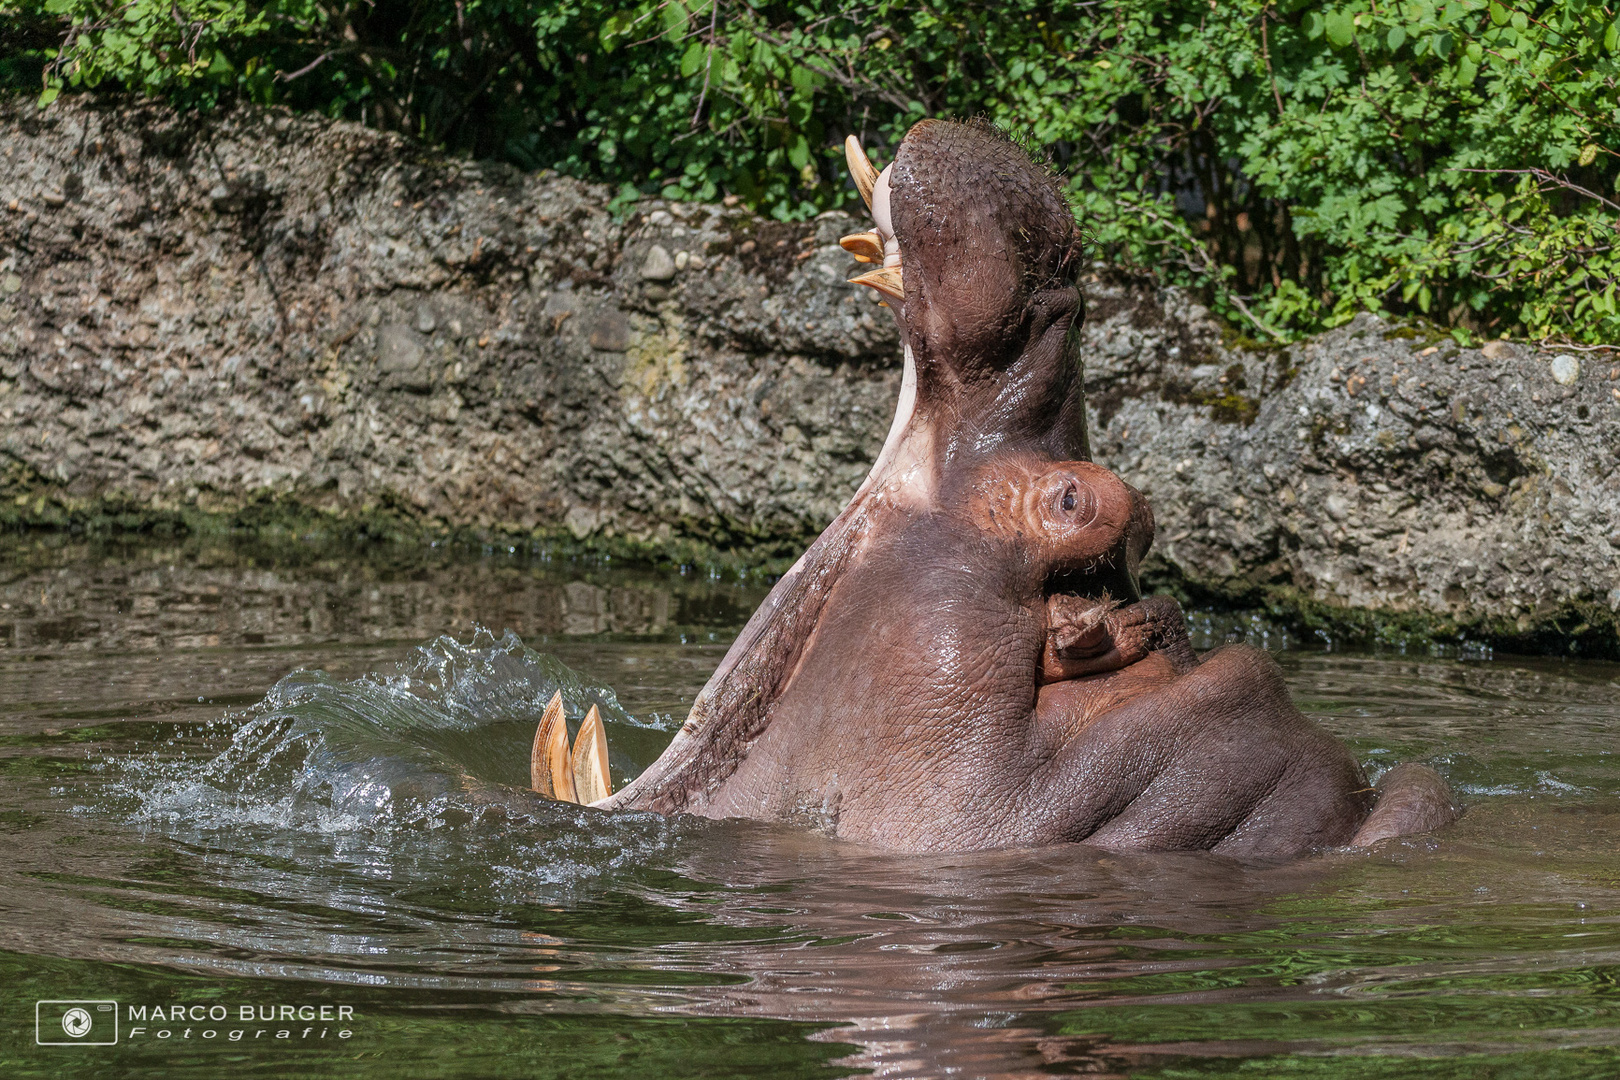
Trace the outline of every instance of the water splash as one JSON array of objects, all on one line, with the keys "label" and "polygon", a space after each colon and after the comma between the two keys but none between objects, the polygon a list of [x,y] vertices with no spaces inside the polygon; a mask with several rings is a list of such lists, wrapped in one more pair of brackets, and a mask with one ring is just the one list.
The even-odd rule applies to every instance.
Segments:
[{"label": "water splash", "polygon": [[336,858],[373,863],[427,858],[442,863],[429,877],[465,873],[469,861],[483,868],[477,876],[504,893],[525,883],[576,883],[645,859],[672,843],[672,826],[656,814],[606,814],[542,798],[528,790],[529,741],[546,702],[559,691],[573,724],[594,704],[610,727],[646,726],[627,713],[611,689],[590,684],[556,658],[528,648],[513,631],[499,637],[479,626],[466,644],[446,635],[416,649],[396,670],[342,681],[320,671],[298,670],[279,680],[259,703],[212,724],[210,753],[176,745],[110,761],[104,800],[87,810],[112,810],[143,828],[208,836],[216,844],[220,833],[297,835],[322,841]]}]

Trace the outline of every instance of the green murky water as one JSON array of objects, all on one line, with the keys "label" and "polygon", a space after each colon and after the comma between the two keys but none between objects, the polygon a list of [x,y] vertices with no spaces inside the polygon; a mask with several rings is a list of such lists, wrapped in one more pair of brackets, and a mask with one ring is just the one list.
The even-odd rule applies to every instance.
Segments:
[{"label": "green murky water", "polygon": [[[589,812],[536,801],[521,791],[537,708],[560,686],[574,709],[604,705],[616,783],[654,759],[764,588],[503,554],[266,552],[225,547],[105,549],[12,545],[0,568],[0,1076],[167,1076],[1001,1076],[1582,1077],[1620,1074],[1620,667],[1505,657],[1464,659],[1284,649],[1278,654],[1302,708],[1347,740],[1372,769],[1410,759],[1435,763],[1465,795],[1469,814],[1445,835],[1268,869],[1203,855],[1125,856],[1068,848],[915,859],[865,851],[796,830]],[[80,1000],[98,1039],[117,1016],[117,1046],[47,1046]],[[1197,619],[1204,646],[1246,628]]]}]

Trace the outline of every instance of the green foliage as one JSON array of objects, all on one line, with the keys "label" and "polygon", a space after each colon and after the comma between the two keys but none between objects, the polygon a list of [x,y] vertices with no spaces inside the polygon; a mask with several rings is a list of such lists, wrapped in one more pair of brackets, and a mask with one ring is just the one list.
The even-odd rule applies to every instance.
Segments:
[{"label": "green foliage", "polygon": [[707,201],[731,192],[780,219],[800,219],[855,200],[837,149],[844,133],[858,133],[878,158],[924,115],[985,115],[1050,153],[1104,259],[1203,290],[1224,314],[1277,338],[1341,323],[1362,309],[1426,316],[1462,336],[1508,334],[1600,343],[1620,340],[1616,230],[1620,217],[1620,8],[1587,0],[1352,0],[1333,6],[1294,0],[1093,0],[1056,6],[1045,0],[943,5],[934,0],[624,0],[412,0],[0,0],[0,15],[13,27],[55,25],[61,45],[40,52],[48,98],[63,87],[114,84],[205,106],[227,94],[315,109],[418,135],[453,149],[610,182],[620,190]]},{"label": "green foliage", "polygon": [[39,102],[47,106],[65,86],[94,86],[111,79],[150,94],[205,81],[222,82],[234,75],[221,41],[261,35],[268,26],[264,13],[251,11],[232,0],[135,0],[118,7],[86,3],[81,0],[43,0],[43,11],[70,21]]}]

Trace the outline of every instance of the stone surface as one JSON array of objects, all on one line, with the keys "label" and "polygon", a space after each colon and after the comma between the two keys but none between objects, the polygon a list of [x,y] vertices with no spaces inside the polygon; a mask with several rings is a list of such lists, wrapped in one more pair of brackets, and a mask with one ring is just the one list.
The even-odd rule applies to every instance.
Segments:
[{"label": "stone surface", "polygon": [[1289,604],[1419,615],[1475,634],[1522,645],[1577,641],[1599,651],[1612,651],[1620,576],[1620,405],[1612,370],[1588,372],[1569,386],[1558,385],[1546,357],[1527,350],[1496,361],[1444,339],[1430,345],[1367,314],[1334,331],[1291,348],[1261,352],[1223,351],[1212,332],[1203,340],[1221,359],[1180,375],[1133,352],[1100,350],[1088,373],[1104,420],[1094,432],[1093,450],[1149,495],[1159,520],[1159,564],[1203,591]]},{"label": "stone surface", "polygon": [[[859,484],[886,431],[900,381],[893,327],[871,295],[844,282],[857,266],[836,244],[860,224],[838,213],[799,225],[762,220],[738,208],[643,201],[621,220],[606,210],[611,191],[557,176],[439,158],[399,139],[350,125],[247,108],[203,121],[150,105],[63,99],[41,114],[19,100],[0,114],[0,481],[12,521],[49,520],[49,507],[117,504],[141,515],[191,506],[227,514],[266,496],[353,518],[385,506],[435,526],[657,544],[677,540],[791,555]],[[1620,580],[1620,385],[1609,360],[1557,368],[1552,353],[1499,341],[1477,350],[1367,317],[1289,349],[1237,348],[1191,297],[1118,283],[1101,270],[1087,284],[1090,315],[1083,332],[1096,457],[1148,493],[1160,522],[1151,575],[1196,597],[1268,605],[1287,618],[1483,637],[1510,645],[1614,651]]]},{"label": "stone surface", "polygon": [[[608,191],[559,177],[438,159],[402,141],[357,127],[246,109],[205,124],[150,105],[106,106],[79,100],[39,113],[20,101],[0,121],[0,285],[15,277],[16,289],[0,297],[0,452],[13,493],[38,492],[152,508],[191,504],[226,510],[267,494],[346,514],[385,504],[440,524],[658,542],[681,535],[723,547],[765,545],[781,555],[826,521],[863,475],[884,434],[900,377],[887,315],[841,280],[849,260],[835,244],[849,218],[785,227],[730,208],[653,204],[621,221],[606,213]],[[644,282],[640,272],[658,247],[671,280]],[[73,199],[53,207],[38,196],[78,176]],[[676,279],[672,251],[689,255]]]}]

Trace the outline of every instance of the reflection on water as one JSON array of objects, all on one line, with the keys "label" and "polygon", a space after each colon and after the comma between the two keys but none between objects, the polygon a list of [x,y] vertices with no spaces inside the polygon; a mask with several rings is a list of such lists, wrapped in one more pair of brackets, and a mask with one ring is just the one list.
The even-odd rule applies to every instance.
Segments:
[{"label": "reflection on water", "polygon": [[[549,563],[520,556],[313,557],[152,548],[130,552],[32,551],[14,559],[0,587],[9,648],[0,651],[0,826],[12,854],[0,870],[0,968],[21,1019],[37,997],[350,1002],[366,1021],[349,1048],[299,1050],[307,1074],[838,1076],[1226,1075],[1252,1067],[1269,1075],[1599,1075],[1620,1070],[1620,774],[1613,759],[1620,690],[1614,665],[1288,652],[1279,655],[1300,705],[1349,742],[1370,769],[1407,760],[1433,761],[1469,797],[1469,814],[1447,834],[1270,868],[1204,855],[1126,856],[1071,848],[898,858],[793,829],[592,811],[539,800],[523,790],[537,710],[560,687],[575,720],[591,702],[604,708],[617,784],[654,759],[764,587]],[[90,1058],[0,1057],[0,1072],[41,1075],[221,1074],[221,1049],[147,1042]],[[288,1072],[286,1055],[256,1050],[232,1058],[234,1071]]]},{"label": "reflection on water", "polygon": [[538,558],[493,555],[474,561],[452,552],[370,552],[370,559],[347,559],[328,550],[258,553],[232,548],[141,547],[112,551],[84,545],[13,546],[0,577],[0,650],[52,649],[97,652],[175,648],[186,649],[367,641],[419,641],[476,621],[524,635],[664,634],[673,627],[697,622],[727,626],[748,615],[759,588],[600,569],[588,574]]}]

